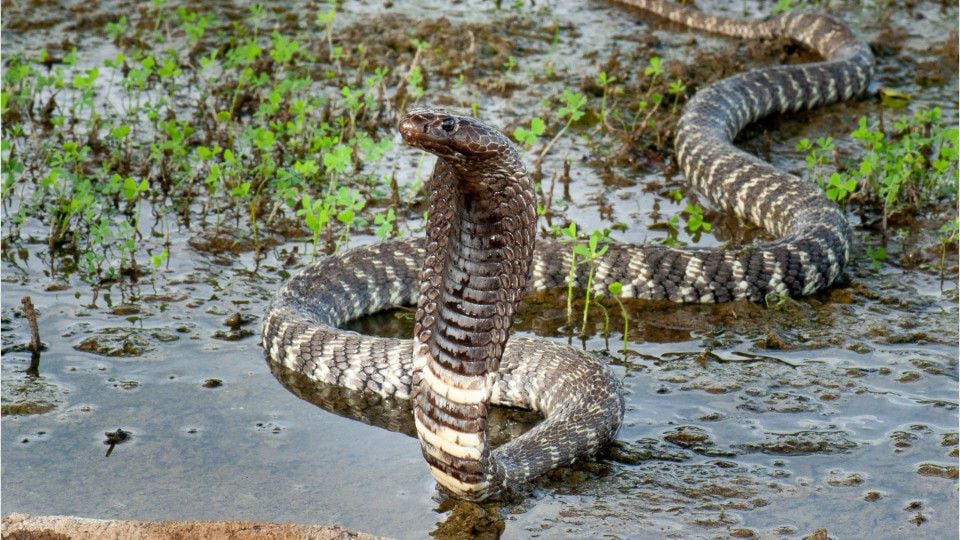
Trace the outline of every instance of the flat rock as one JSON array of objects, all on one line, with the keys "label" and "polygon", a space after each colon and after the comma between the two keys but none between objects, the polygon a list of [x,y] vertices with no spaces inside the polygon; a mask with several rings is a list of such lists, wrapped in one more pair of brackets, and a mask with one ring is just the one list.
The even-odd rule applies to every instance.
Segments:
[{"label": "flat rock", "polygon": [[338,526],[303,525],[237,521],[188,522],[167,521],[157,522],[94,519],[71,516],[33,516],[25,514],[14,513],[2,519],[2,538],[30,540],[48,539],[95,538],[103,540],[124,539],[155,540],[181,538],[207,538],[258,539],[278,540],[296,538],[306,538],[322,540],[365,539],[379,538],[363,533],[350,531]]}]

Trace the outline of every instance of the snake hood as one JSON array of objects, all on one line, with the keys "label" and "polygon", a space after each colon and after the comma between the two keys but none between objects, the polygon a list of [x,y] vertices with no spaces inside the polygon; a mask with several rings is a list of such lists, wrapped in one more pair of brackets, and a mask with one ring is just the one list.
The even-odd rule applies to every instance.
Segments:
[{"label": "snake hood", "polygon": [[410,144],[439,156],[435,171],[426,186],[429,193],[426,254],[422,268],[414,334],[414,411],[423,453],[439,483],[464,498],[481,498],[502,488],[504,476],[487,442],[486,427],[487,410],[517,306],[529,279],[534,243],[536,219],[534,189],[512,143],[499,131],[476,120],[439,111],[419,110],[407,114],[398,125],[403,138]]}]

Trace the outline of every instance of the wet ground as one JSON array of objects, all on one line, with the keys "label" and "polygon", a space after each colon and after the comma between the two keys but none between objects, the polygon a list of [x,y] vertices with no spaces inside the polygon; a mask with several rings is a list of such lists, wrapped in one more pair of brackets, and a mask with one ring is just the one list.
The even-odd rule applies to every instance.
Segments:
[{"label": "wet ground", "polygon": [[[202,196],[175,210],[178,194],[138,206],[143,271],[99,281],[80,271],[74,254],[49,249],[47,224],[39,216],[13,228],[11,220],[35,193],[29,186],[4,195],[2,282],[2,484],[4,516],[12,512],[149,520],[231,519],[336,524],[394,537],[494,535],[509,537],[804,537],[824,528],[833,538],[957,537],[958,311],[956,243],[947,251],[942,280],[936,228],[955,215],[955,199],[898,220],[900,231],[886,236],[887,260],[875,264],[866,252],[884,240],[871,217],[850,213],[859,244],[842,284],[811,298],[768,305],[681,306],[630,302],[627,352],[621,351],[623,322],[612,303],[609,339],[599,313],[591,317],[589,337],[580,339],[566,319],[564,293],[530,298],[519,320],[518,331],[576,344],[604,356],[624,379],[628,410],[617,444],[594,461],[557,471],[514,500],[487,506],[457,504],[439,495],[410,433],[408,406],[308,385],[288,374],[272,375],[259,344],[259,327],[266,303],[285,278],[309,262],[309,241],[302,226],[290,235],[276,224],[255,236],[241,217],[211,218]],[[646,91],[634,76],[654,54],[692,89],[747,65],[804,59],[803,53],[783,44],[748,45],[696,34],[611,4],[564,2],[503,4],[418,2],[347,2],[337,11],[333,45],[364,43],[372,62],[403,73],[416,55],[408,35],[432,43],[421,55],[426,78],[422,102],[478,111],[482,117],[511,131],[538,115],[549,118],[564,87],[600,97],[594,80],[599,64],[625,82],[624,93]],[[669,126],[677,111],[667,106],[644,134],[598,134],[592,125],[577,126],[553,147],[540,166],[553,226],[575,220],[584,231],[607,227],[618,242],[658,241],[667,235],[659,224],[685,208],[669,194],[682,184],[670,163]],[[873,44],[878,57],[877,85],[911,95],[908,111],[938,105],[948,125],[957,123],[956,8],[932,1],[890,11],[852,1],[834,8]],[[103,34],[103,26],[123,12],[134,22],[149,15],[141,5],[118,3],[46,2],[4,6],[4,70],[11,55],[82,53],[78,69],[100,65],[124,47]],[[761,123],[742,137],[742,145],[787,170],[804,173],[803,157],[793,149],[799,139],[832,135],[843,152],[852,152],[857,118],[880,111],[878,100],[867,99]],[[431,165],[395,140],[392,148],[364,173],[396,178],[396,192],[414,199],[397,205],[397,229],[417,235],[423,194],[416,187]],[[758,233],[706,209],[714,228],[697,245],[750,242]],[[19,303],[29,295],[38,310],[43,351],[38,376],[30,375],[29,331]],[[359,330],[408,336],[410,312],[398,311],[355,323]],[[308,3],[287,8],[260,21],[266,33],[327,10]],[[531,418],[502,410],[496,423],[500,439],[523,430]],[[377,240],[372,224],[345,236],[350,246]],[[742,2],[735,12],[770,12],[774,2]],[[369,125],[389,138],[390,107]],[[248,5],[218,5],[224,18],[242,17]],[[169,255],[153,272],[145,260],[162,249]],[[184,98],[181,119],[203,116]],[[699,8],[716,12],[728,3],[700,1]],[[545,140],[526,154],[531,168]],[[385,208],[388,194],[369,204]],[[26,136],[17,150],[35,148]],[[677,241],[694,241],[681,229]]]}]

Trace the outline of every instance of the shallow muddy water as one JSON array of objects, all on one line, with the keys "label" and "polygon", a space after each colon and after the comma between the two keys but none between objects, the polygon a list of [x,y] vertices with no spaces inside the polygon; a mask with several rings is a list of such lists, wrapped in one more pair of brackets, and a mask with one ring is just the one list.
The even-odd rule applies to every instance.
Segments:
[{"label": "shallow muddy water", "polygon": [[[935,230],[953,206],[916,217],[905,236],[890,235],[887,260],[874,266],[865,249],[879,243],[879,233],[850,211],[858,243],[842,283],[814,297],[772,305],[681,306],[631,301],[627,352],[621,352],[622,322],[614,311],[608,341],[600,317],[592,317],[590,338],[569,337],[563,292],[528,299],[516,331],[573,344],[604,356],[624,382],[628,410],[616,444],[591,462],[555,472],[512,501],[482,506],[454,503],[438,493],[411,432],[408,406],[308,386],[286,374],[273,375],[259,343],[259,326],[271,295],[287,277],[309,263],[309,243],[277,235],[275,244],[261,251],[234,248],[252,232],[228,217],[215,235],[213,220],[199,220],[200,202],[188,207],[193,220],[157,220],[146,206],[139,226],[145,238],[168,237],[168,258],[156,272],[94,286],[60,257],[51,257],[44,223],[30,220],[11,238],[9,219],[30,196],[4,199],[2,279],[2,513],[67,514],[96,518],[202,520],[232,519],[333,524],[390,537],[496,535],[512,538],[804,537],[825,528],[832,538],[950,538],[958,535],[958,316],[955,248],[947,254],[945,280],[938,275]],[[336,17],[337,36],[401,33],[426,21],[453,32],[463,28],[461,47],[488,39],[506,52],[486,51],[491,63],[516,57],[503,79],[459,83],[437,73],[420,101],[468,110],[474,102],[483,119],[511,130],[548,109],[540,102],[566,88],[584,88],[617,49],[621,63],[659,56],[693,80],[741,64],[796,59],[793,50],[759,53],[744,44],[694,33],[609,3],[556,1],[494,9],[492,2],[345,2]],[[569,160],[569,200],[564,202],[562,178],[553,184],[554,225],[573,220],[585,231],[609,226],[616,242],[645,242],[664,238],[663,228],[652,226],[686,206],[666,195],[682,183],[660,146],[649,142],[604,168],[607,157],[587,126],[559,140],[542,163],[545,190]],[[852,1],[834,10],[865,36],[879,52],[876,85],[912,95],[908,110],[938,105],[949,125],[957,124],[956,32],[957,6],[931,2],[887,12]],[[45,2],[4,7],[3,58],[67,44],[81,52],[80,68],[101,64],[118,50],[101,29],[119,13],[142,15],[133,4]],[[762,123],[741,137],[743,146],[791,172],[805,172],[796,141],[830,134],[846,150],[858,117],[878,111],[877,100],[865,99]],[[402,191],[429,173],[431,163],[395,139],[377,173],[395,174]],[[698,240],[699,247],[753,241],[756,231],[706,210],[715,229]],[[19,304],[28,295],[38,308],[43,351],[38,376],[29,375],[28,327]],[[409,312],[397,311],[354,323],[355,330],[408,336]],[[524,430],[531,418],[502,410],[497,425],[501,439]],[[735,1],[735,14],[770,13],[776,2]],[[405,208],[404,234],[416,234],[423,208]],[[349,236],[350,246],[379,240],[369,227]],[[308,3],[279,10],[294,17],[318,9]],[[721,13],[730,3],[700,0],[698,8]],[[120,429],[130,436],[113,446],[106,433]],[[248,7],[219,4],[226,19]],[[703,61],[702,71],[681,66]],[[678,241],[694,241],[681,230]]]}]

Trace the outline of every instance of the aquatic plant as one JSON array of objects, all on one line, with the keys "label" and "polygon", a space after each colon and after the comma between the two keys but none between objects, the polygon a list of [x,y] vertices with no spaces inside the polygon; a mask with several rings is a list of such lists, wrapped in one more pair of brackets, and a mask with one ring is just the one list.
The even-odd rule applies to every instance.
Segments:
[{"label": "aquatic plant", "polygon": [[550,150],[569,128],[575,122],[581,119],[585,113],[584,108],[587,102],[586,96],[578,92],[573,92],[568,89],[563,89],[562,101],[563,105],[557,110],[556,115],[558,119],[564,122],[562,126],[553,137],[544,147],[537,156],[534,169],[540,171],[543,159],[548,154]]},{"label": "aquatic plant", "polygon": [[946,259],[947,252],[951,245],[955,247],[960,237],[960,220],[955,219],[941,226],[938,237],[941,243],[940,248],[940,259],[939,266],[941,285],[945,279]]},{"label": "aquatic plant", "polygon": [[637,109],[630,130],[631,134],[636,134],[643,133],[646,128],[651,124],[653,114],[658,111],[663,99],[663,94],[654,91],[655,86],[659,77],[665,72],[660,58],[656,56],[649,58],[648,64],[644,69],[644,76],[647,77],[647,85],[646,92],[638,98],[637,105]]},{"label": "aquatic plant", "polygon": [[712,231],[712,225],[704,219],[702,207],[696,204],[688,204],[682,212],[686,220],[685,230],[692,235],[693,241],[698,241],[701,233]]},{"label": "aquatic plant", "polygon": [[591,296],[593,288],[593,280],[596,268],[596,261],[605,254],[609,247],[608,244],[610,240],[608,229],[593,231],[588,238],[586,244],[582,243],[573,244],[573,253],[581,258],[578,264],[587,264],[587,281],[584,288],[585,300],[581,329],[581,334],[585,336],[588,319],[589,308],[591,304]]},{"label": "aquatic plant", "polygon": [[681,79],[674,79],[668,87],[668,94],[675,96],[671,108],[671,113],[675,112],[679,103],[680,97],[684,95],[687,89],[686,86]]},{"label": "aquatic plant", "polygon": [[[883,118],[871,121],[868,117],[860,117],[856,130],[851,133],[852,139],[860,144],[860,152],[855,158],[845,161],[837,158],[835,143],[831,137],[821,137],[814,143],[802,138],[797,145],[797,150],[805,153],[807,169],[824,188],[829,198],[844,205],[849,202],[856,202],[862,211],[873,210],[880,212],[882,230],[886,232],[890,216],[910,210],[936,206],[943,199],[957,201],[958,128],[943,123],[941,110],[935,107],[887,119],[885,128]],[[838,165],[842,168],[823,179],[825,165]],[[873,261],[882,260],[872,256]]]},{"label": "aquatic plant", "polygon": [[622,353],[627,354],[628,344],[629,329],[630,317],[620,297],[623,287],[622,283],[618,281],[614,281],[609,284],[607,288],[611,296],[617,304],[624,322],[623,333],[623,346]]},{"label": "aquatic plant", "polygon": [[608,98],[611,91],[618,79],[614,76],[608,75],[607,71],[600,71],[596,78],[596,84],[602,88],[602,94],[600,110],[600,125],[604,126],[609,128],[609,117],[611,113],[610,109],[608,107]]},{"label": "aquatic plant", "polygon": [[533,145],[540,136],[544,134],[545,130],[545,122],[539,117],[535,117],[530,121],[529,128],[519,127],[514,130],[513,137],[518,142],[524,147],[528,149]]},{"label": "aquatic plant", "polygon": [[[198,208],[202,222],[211,216],[216,229],[226,225],[226,216],[245,221],[257,244],[263,230],[296,215],[317,251],[326,229],[335,223],[337,231],[328,247],[334,249],[369,221],[359,215],[366,207],[368,192],[362,189],[341,190],[349,171],[376,170],[392,145],[390,133],[382,129],[383,90],[405,77],[402,73],[358,59],[332,44],[333,9],[318,15],[324,58],[312,57],[311,34],[281,30],[259,31],[270,14],[259,5],[251,6],[246,17],[226,24],[210,13],[156,1],[148,10],[155,18],[147,27],[122,17],[105,25],[106,34],[121,51],[94,67],[75,50],[56,60],[42,50],[34,58],[12,57],[6,61],[0,111],[4,114],[2,188],[4,205],[16,200],[16,211],[7,219],[9,239],[15,239],[20,225],[35,217],[47,223],[50,250],[79,253],[79,269],[92,280],[113,279],[122,272],[136,272],[137,252],[161,253],[152,238],[141,236],[139,220],[143,201],[160,222],[169,212],[190,220],[191,208]],[[340,81],[336,95],[315,92],[312,71],[316,61],[336,67],[325,75]],[[383,234],[394,234],[395,215],[382,227]],[[106,112],[98,105],[107,98],[118,106]],[[50,133],[44,140],[36,136],[42,128]],[[411,77],[413,94],[421,84]],[[355,71],[349,72],[346,65],[355,61]],[[369,181],[373,173],[355,177]]]},{"label": "aquatic plant", "polygon": [[553,233],[562,235],[562,240],[572,243],[570,255],[570,263],[568,273],[565,279],[567,286],[566,298],[567,310],[566,308],[568,322],[572,317],[573,294],[576,284],[577,252],[575,248],[579,239],[577,224],[572,222],[566,227],[561,228],[557,227]]}]

